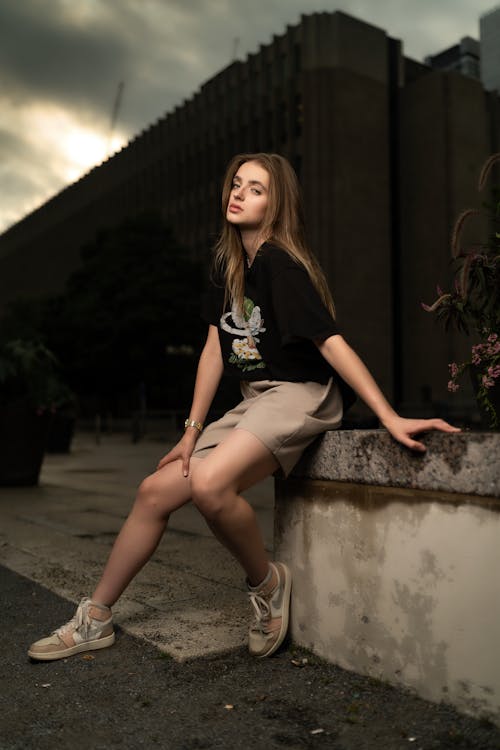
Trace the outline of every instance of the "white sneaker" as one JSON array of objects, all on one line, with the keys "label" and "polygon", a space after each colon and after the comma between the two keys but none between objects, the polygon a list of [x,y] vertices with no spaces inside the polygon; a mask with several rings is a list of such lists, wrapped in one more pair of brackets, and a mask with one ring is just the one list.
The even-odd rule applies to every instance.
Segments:
[{"label": "white sneaker", "polygon": [[37,641],[30,646],[28,654],[32,659],[41,660],[54,660],[64,658],[77,653],[104,648],[112,645],[115,640],[111,611],[108,607],[94,602],[89,598],[83,598],[80,603],[74,616],[69,622],[55,630],[50,636]]},{"label": "white sneaker", "polygon": [[289,617],[289,609],[291,590],[291,572],[284,563],[269,563],[273,574],[268,582],[256,588],[248,586],[248,593],[255,612],[255,618],[249,632],[249,653],[259,658],[268,656],[275,652],[284,640],[288,629]]}]

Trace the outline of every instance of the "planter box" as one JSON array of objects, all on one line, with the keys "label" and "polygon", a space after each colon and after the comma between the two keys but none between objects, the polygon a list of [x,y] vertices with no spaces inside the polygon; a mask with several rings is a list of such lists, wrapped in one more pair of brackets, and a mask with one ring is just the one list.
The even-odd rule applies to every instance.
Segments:
[{"label": "planter box", "polygon": [[28,486],[37,484],[43,459],[51,415],[45,413],[38,416],[33,408],[23,402],[0,407],[0,486]]},{"label": "planter box", "polygon": [[62,453],[66,454],[70,452],[71,444],[75,430],[76,418],[73,416],[68,416],[57,412],[53,415],[48,434],[46,444],[46,451],[49,453]]}]

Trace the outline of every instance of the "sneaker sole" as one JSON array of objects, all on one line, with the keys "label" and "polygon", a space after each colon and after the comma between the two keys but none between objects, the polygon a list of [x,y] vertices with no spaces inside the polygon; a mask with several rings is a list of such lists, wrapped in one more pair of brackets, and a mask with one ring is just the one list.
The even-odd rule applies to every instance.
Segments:
[{"label": "sneaker sole", "polygon": [[292,578],[290,570],[284,563],[279,563],[285,572],[285,587],[283,597],[283,602],[284,602],[283,609],[282,622],[278,637],[270,649],[266,652],[258,655],[257,658],[264,658],[270,656],[277,650],[284,640],[288,630],[289,618],[289,612],[292,582]]},{"label": "sneaker sole", "polygon": [[78,653],[89,651],[97,650],[111,646],[115,641],[115,635],[114,631],[111,635],[89,642],[84,642],[60,651],[41,653],[33,652],[28,649],[28,656],[33,659],[41,661],[46,661],[55,660],[68,657]]}]

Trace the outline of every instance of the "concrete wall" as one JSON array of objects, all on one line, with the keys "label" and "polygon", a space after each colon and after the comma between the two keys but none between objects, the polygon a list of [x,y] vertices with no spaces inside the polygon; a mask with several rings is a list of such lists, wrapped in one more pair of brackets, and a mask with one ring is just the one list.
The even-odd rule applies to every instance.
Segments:
[{"label": "concrete wall", "polygon": [[434,434],[426,440],[429,450],[425,456],[412,456],[381,431],[331,432],[307,453],[290,479],[276,482],[275,556],[291,565],[294,577],[291,629],[293,640],[344,668],[409,687],[428,700],[449,702],[465,712],[488,717],[500,725],[500,651],[497,644],[500,625],[500,480],[500,435],[491,433],[447,436]]}]

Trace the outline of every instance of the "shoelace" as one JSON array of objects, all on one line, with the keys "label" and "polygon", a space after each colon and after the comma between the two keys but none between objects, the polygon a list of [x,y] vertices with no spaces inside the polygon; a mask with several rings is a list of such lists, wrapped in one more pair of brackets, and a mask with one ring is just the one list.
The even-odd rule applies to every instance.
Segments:
[{"label": "shoelace", "polygon": [[60,637],[63,633],[64,634],[72,627],[74,632],[79,630],[79,628],[83,626],[84,639],[88,637],[88,632],[91,625],[91,619],[89,612],[91,600],[87,598],[81,601],[74,616],[67,623],[52,632]]},{"label": "shoelace", "polygon": [[271,611],[269,603],[260,595],[254,592],[248,592],[248,595],[255,612],[255,620],[251,628],[267,632],[266,624],[269,622],[271,615]]}]

